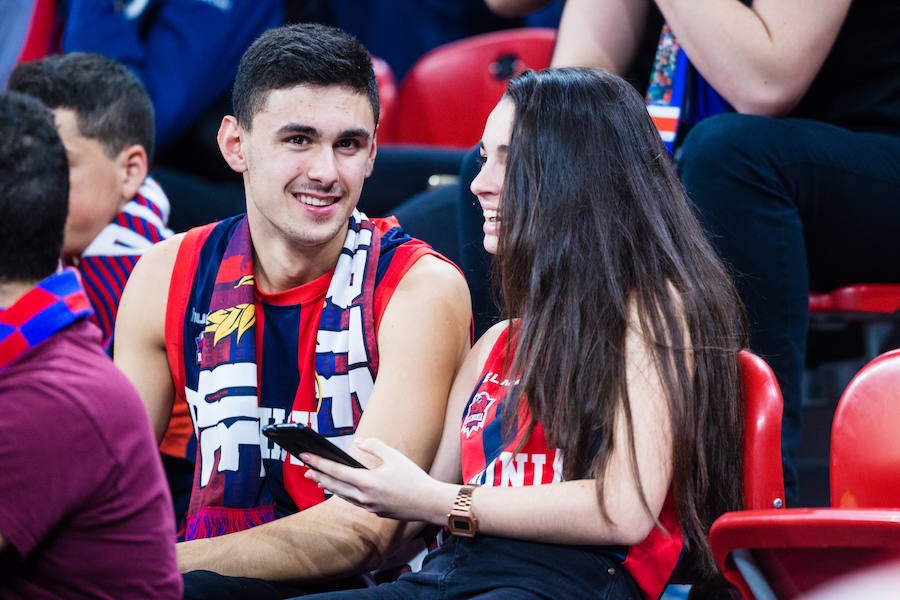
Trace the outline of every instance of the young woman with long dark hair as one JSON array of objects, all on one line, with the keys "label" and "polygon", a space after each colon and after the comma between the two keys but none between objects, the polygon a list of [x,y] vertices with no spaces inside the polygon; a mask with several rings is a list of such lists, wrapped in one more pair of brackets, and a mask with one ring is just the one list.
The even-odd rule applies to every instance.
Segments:
[{"label": "young woman with long dark hair", "polygon": [[[600,70],[571,68],[524,73],[513,80],[487,122],[481,144],[482,170],[471,186],[485,212],[485,248],[495,254],[495,273],[507,317],[478,340],[459,373],[452,390],[443,438],[430,477],[398,452],[374,439],[356,441],[369,456],[370,470],[348,468],[311,455],[301,456],[313,469],[306,476],[347,500],[386,517],[448,525],[453,536],[427,558],[422,569],[389,585],[356,592],[366,597],[657,597],[681,559],[704,579],[717,573],[707,541],[708,528],[719,514],[742,507],[742,417],[737,354],[745,342],[742,308],[730,280],[704,236],[639,95],[621,78]],[[416,398],[397,398],[397,419],[403,419],[403,405]]]}]

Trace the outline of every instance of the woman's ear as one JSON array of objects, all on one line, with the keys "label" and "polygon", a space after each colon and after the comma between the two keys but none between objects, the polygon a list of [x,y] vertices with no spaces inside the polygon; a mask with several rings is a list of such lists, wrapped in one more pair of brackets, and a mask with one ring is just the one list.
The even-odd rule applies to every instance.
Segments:
[{"label": "woman's ear", "polygon": [[217,139],[220,150],[227,164],[235,171],[239,173],[243,173],[247,170],[246,161],[243,150],[241,137],[242,129],[234,116],[226,115],[223,119],[218,132]]}]

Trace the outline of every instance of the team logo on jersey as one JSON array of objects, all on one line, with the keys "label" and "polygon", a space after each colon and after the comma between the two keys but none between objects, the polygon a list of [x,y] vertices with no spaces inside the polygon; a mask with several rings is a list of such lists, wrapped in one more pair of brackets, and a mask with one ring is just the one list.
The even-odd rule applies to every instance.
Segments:
[{"label": "team logo on jersey", "polygon": [[484,426],[487,414],[490,407],[496,400],[484,392],[479,392],[469,403],[463,416],[461,431],[467,438]]}]

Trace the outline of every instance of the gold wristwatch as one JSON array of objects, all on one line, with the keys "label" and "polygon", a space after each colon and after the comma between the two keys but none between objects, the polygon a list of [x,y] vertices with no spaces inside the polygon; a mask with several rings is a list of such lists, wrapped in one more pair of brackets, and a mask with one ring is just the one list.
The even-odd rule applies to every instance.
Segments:
[{"label": "gold wristwatch", "polygon": [[448,516],[448,528],[451,533],[458,536],[469,537],[474,537],[478,528],[478,522],[471,510],[472,498],[473,492],[476,487],[475,485],[463,485],[460,489],[455,499],[451,510]]}]

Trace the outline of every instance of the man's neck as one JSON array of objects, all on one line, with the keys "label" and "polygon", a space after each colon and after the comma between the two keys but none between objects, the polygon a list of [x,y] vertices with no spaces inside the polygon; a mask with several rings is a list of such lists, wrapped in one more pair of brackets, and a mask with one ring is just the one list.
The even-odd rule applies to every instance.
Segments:
[{"label": "man's neck", "polygon": [[16,282],[4,282],[0,283],[0,308],[5,309],[11,306],[35,286],[39,282]]},{"label": "man's neck", "polygon": [[291,246],[283,240],[258,246],[254,243],[254,274],[257,286],[263,291],[269,293],[281,292],[311,282],[335,268],[344,242],[344,236],[339,236],[326,246],[315,248],[308,251]]}]

